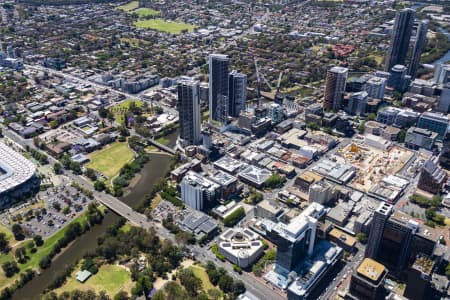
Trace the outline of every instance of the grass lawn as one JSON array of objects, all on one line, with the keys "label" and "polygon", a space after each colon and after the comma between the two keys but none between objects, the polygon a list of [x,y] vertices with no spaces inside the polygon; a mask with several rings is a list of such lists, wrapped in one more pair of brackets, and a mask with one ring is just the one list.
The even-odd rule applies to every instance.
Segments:
[{"label": "grass lawn", "polygon": [[169,143],[169,139],[166,138],[166,137],[163,137],[159,138],[155,141],[161,144],[166,145]]},{"label": "grass lawn", "polygon": [[112,297],[120,291],[123,290],[129,292],[131,285],[131,277],[129,272],[123,268],[119,266],[113,265],[104,265],[99,268],[98,273],[92,276],[84,283],[80,283],[75,279],[75,275],[79,270],[77,267],[71,276],[64,285],[55,291],[59,294],[65,291],[82,290],[84,291],[91,290],[95,291],[97,293],[103,290],[111,297]]},{"label": "grass lawn", "polygon": [[283,93],[288,94],[293,94],[297,95],[301,97],[306,97],[311,96],[314,91],[314,89],[303,86],[298,85],[293,87],[292,87],[282,91]]},{"label": "grass lawn", "polygon": [[138,8],[139,6],[139,2],[137,1],[133,1],[131,2],[126,4],[118,7],[118,9],[120,9],[126,12],[129,12]]},{"label": "grass lawn", "polygon": [[379,65],[381,65],[383,61],[384,57],[382,55],[378,55],[374,54],[372,55],[369,56],[369,57],[374,59],[377,63]]},{"label": "grass lawn", "polygon": [[217,289],[210,281],[208,276],[204,268],[200,266],[196,265],[192,265],[194,266],[189,267],[197,278],[201,279],[202,283],[202,287],[205,292],[206,292],[211,289]]},{"label": "grass lawn", "polygon": [[117,142],[107,146],[103,149],[94,152],[89,155],[90,161],[86,167],[91,168],[100,172],[109,179],[115,176],[126,163],[130,161],[134,157],[134,153],[128,147],[126,142],[121,143]]},{"label": "grass lawn", "polygon": [[165,32],[173,34],[180,34],[183,30],[187,30],[191,33],[196,27],[195,25],[179,22],[168,21],[158,18],[157,19],[145,20],[141,20],[134,23],[135,26],[141,28],[153,29],[159,31]]},{"label": "grass lawn", "polygon": [[12,241],[14,238],[12,233],[10,229],[9,229],[3,225],[0,225],[0,232],[5,234],[6,235],[6,239],[10,242],[10,244],[15,242],[12,242]]},{"label": "grass lawn", "polygon": [[145,147],[145,150],[148,152],[153,152],[158,151],[160,150],[156,147],[152,145]]},{"label": "grass lawn", "polygon": [[135,11],[140,19],[146,17],[151,16],[155,16],[159,15],[159,11],[154,10],[149,8],[140,8]]},{"label": "grass lawn", "polygon": [[124,113],[128,112],[131,103],[133,103],[138,107],[142,107],[144,103],[142,101],[138,100],[129,99],[124,101],[119,104],[114,106],[110,109],[114,116],[116,122],[123,125],[124,123]]}]

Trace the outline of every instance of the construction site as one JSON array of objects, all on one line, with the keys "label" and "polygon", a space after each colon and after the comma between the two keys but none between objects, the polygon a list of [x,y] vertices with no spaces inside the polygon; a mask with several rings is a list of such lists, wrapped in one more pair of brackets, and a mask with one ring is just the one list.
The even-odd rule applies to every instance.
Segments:
[{"label": "construction site", "polygon": [[386,176],[398,174],[402,169],[414,156],[414,152],[407,149],[396,146],[394,146],[387,150],[383,150],[371,147],[364,144],[352,143],[340,150],[336,153],[345,160],[345,163],[353,166],[357,169],[357,173],[350,185],[358,190],[367,192],[373,186],[382,181]]}]

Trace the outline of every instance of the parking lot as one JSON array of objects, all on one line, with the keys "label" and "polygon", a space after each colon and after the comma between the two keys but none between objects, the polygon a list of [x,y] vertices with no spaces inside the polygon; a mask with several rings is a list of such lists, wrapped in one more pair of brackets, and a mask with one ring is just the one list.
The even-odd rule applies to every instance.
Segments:
[{"label": "parking lot", "polygon": [[0,216],[3,224],[9,227],[14,223],[21,224],[25,232],[29,235],[40,235],[44,237],[50,236],[59,230],[60,228],[69,223],[84,211],[92,200],[72,186],[68,181],[63,180],[60,186],[48,188],[46,191],[42,191],[30,202],[19,206],[4,213]]},{"label": "parking lot", "polygon": [[188,212],[187,208],[183,210],[175,206],[171,203],[167,201],[163,200],[153,209],[152,214],[152,218],[156,221],[160,222],[164,219],[170,214],[172,214],[174,220],[177,220],[185,218],[184,217]]}]

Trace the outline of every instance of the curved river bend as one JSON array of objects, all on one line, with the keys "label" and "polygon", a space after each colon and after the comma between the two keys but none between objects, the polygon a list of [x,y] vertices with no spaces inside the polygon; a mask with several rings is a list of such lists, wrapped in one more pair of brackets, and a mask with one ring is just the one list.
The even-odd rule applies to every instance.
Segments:
[{"label": "curved river bend", "polygon": [[[96,248],[97,240],[106,230],[109,227],[119,220],[119,216],[110,211],[105,216],[102,224],[94,226],[87,232],[72,243],[58,256],[53,260],[51,266],[47,269],[43,270],[41,274],[28,283],[22,288],[16,291],[12,299],[15,300],[30,300],[39,299],[40,295],[51,282],[70,265],[80,260],[83,256]],[[161,153],[153,153],[149,154],[150,160],[143,168],[140,173],[140,177],[137,183],[127,195],[121,198],[122,201],[133,207],[138,206],[145,194],[149,192],[153,185],[165,174],[169,167],[171,156]],[[170,141],[169,146],[174,146],[178,133],[179,132],[175,132],[168,137]]]}]

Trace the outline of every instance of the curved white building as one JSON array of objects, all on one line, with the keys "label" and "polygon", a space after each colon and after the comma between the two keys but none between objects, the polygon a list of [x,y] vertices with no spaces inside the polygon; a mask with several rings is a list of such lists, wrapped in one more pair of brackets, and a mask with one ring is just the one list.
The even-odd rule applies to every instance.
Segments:
[{"label": "curved white building", "polygon": [[27,185],[31,180],[36,179],[35,175],[36,167],[33,163],[17,152],[3,143],[0,142],[0,208],[6,208],[16,199],[25,195],[29,191],[36,186],[35,184]]},{"label": "curved white building", "polygon": [[259,235],[249,229],[235,228],[230,228],[220,236],[219,253],[223,254],[228,261],[242,268],[246,268],[255,262],[262,254],[264,250],[263,244],[259,237]]}]

